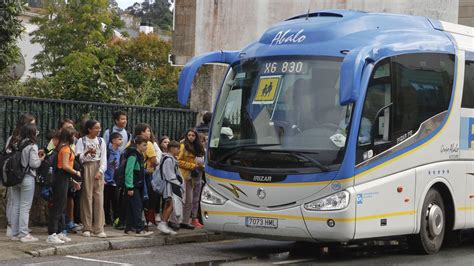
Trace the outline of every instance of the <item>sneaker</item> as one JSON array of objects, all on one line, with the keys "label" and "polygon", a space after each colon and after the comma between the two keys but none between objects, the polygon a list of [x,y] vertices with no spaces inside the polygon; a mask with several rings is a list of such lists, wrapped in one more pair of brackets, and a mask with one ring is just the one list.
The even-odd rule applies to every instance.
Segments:
[{"label": "sneaker", "polygon": [[108,236],[103,232],[98,233],[100,234],[94,234],[95,237],[101,238],[105,238]]},{"label": "sneaker", "polygon": [[76,232],[81,231],[83,230],[83,226],[79,224],[74,223],[72,228],[71,231]]},{"label": "sneaker", "polygon": [[157,228],[161,233],[166,234],[171,234],[171,230],[172,231],[167,225],[165,222],[160,222],[157,227]]},{"label": "sneaker", "polygon": [[174,223],[172,222],[168,222],[167,225],[169,228],[175,230],[173,231],[178,231],[180,228],[179,224]]},{"label": "sneaker", "polygon": [[153,234],[153,232],[149,232],[149,231],[142,230],[142,231],[136,233],[135,236],[140,237],[145,237],[149,236]]},{"label": "sneaker", "polygon": [[67,234],[62,233],[58,234],[57,237],[61,240],[65,242],[68,242],[73,241],[68,237],[65,235]]},{"label": "sneaker", "polygon": [[191,225],[195,226],[196,228],[200,229],[204,228],[204,225],[201,224],[197,218],[193,218],[195,219],[192,219]]},{"label": "sneaker", "polygon": [[172,235],[176,235],[177,233],[177,232],[169,228],[169,234]]},{"label": "sneaker", "polygon": [[11,239],[11,241],[20,241],[20,238],[17,236],[12,236]]},{"label": "sneaker", "polygon": [[155,215],[155,220],[157,223],[161,222],[161,218],[159,213]]},{"label": "sneaker", "polygon": [[46,241],[47,243],[54,244],[63,244],[66,242],[62,240],[61,240],[57,234],[55,233],[53,234],[48,236],[47,240]]},{"label": "sneaker", "polygon": [[6,235],[8,237],[13,237],[11,228],[8,224],[7,226]]},{"label": "sneaker", "polygon": [[33,237],[31,234],[29,234],[25,236],[20,238],[20,241],[24,243],[29,242],[34,242],[38,241],[38,238]]},{"label": "sneaker", "polygon": [[81,234],[85,237],[91,237],[91,235],[90,231],[85,231]]},{"label": "sneaker", "polygon": [[180,228],[191,230],[194,230],[195,228],[196,227],[190,224],[182,223],[180,224]]}]

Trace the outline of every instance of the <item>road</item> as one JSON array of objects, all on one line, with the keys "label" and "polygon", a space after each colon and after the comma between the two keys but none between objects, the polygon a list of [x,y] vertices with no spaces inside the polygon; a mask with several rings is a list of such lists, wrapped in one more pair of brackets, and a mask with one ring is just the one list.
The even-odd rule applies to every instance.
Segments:
[{"label": "road", "polygon": [[113,251],[72,256],[37,258],[32,258],[10,261],[10,265],[92,265],[230,265],[257,264],[261,265],[304,264],[350,264],[354,265],[373,264],[400,264],[423,265],[474,265],[474,243],[472,239],[455,248],[444,248],[438,254],[429,256],[417,255],[402,245],[393,245],[362,247],[349,247],[330,249],[328,253],[320,253],[315,245],[300,245],[293,242],[282,242],[254,239],[239,239],[226,241],[199,243],[154,247],[132,250]]}]

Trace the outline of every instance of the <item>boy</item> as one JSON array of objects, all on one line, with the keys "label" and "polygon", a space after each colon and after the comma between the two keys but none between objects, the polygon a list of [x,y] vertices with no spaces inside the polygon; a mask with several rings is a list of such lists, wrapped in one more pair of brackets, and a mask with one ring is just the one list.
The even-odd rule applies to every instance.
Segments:
[{"label": "boy", "polygon": [[[114,179],[114,174],[119,166],[121,153],[120,147],[123,143],[123,138],[121,134],[117,132],[113,132],[110,136],[110,143],[108,144],[107,159],[107,169],[104,175],[105,176],[104,197],[104,208],[105,220],[107,225],[111,225],[119,216],[119,189]],[[112,207],[112,216],[110,211]]]},{"label": "boy", "polygon": [[114,125],[111,131],[110,129],[105,130],[103,137],[105,141],[105,143],[110,143],[112,133],[117,132],[122,135],[122,143],[119,148],[120,152],[122,153],[125,149],[127,144],[131,139],[131,134],[127,132],[126,128],[128,121],[127,115],[124,111],[118,110],[120,111],[115,111],[113,114]]},{"label": "boy", "polygon": [[173,211],[173,194],[178,197],[182,199],[182,188],[183,180],[180,173],[177,162],[176,158],[180,151],[180,143],[174,141],[170,141],[168,145],[168,153],[163,155],[161,162],[161,174],[163,179],[166,183],[164,191],[162,196],[164,204],[162,212],[161,221],[158,225],[158,230],[165,234],[169,234],[174,235],[177,233],[169,228],[167,224],[171,215]]},{"label": "boy", "polygon": [[129,234],[130,231],[134,230],[137,236],[149,236],[154,232],[148,232],[144,230],[144,224],[142,220],[142,213],[143,207],[142,203],[143,199],[144,177],[145,169],[143,155],[147,148],[147,144],[148,140],[141,136],[137,136],[135,139],[134,144],[129,147],[125,150],[124,155],[127,158],[125,170],[125,186],[126,208],[126,216],[125,223],[126,221],[125,234]]}]

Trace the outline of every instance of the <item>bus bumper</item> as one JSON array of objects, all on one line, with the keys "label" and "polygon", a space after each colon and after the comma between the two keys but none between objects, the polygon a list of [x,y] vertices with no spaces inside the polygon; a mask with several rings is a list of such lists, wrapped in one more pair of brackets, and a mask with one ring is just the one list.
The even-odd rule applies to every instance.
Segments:
[{"label": "bus bumper", "polygon": [[[251,209],[238,205],[231,201],[227,201],[224,205],[211,205],[201,202],[201,206],[203,221],[206,230],[218,232],[223,232],[247,236],[251,236],[261,238],[283,240],[300,240],[311,241],[312,237],[307,231],[305,223],[301,214],[301,210],[299,206],[281,210],[271,211],[257,210]],[[269,219],[277,223],[277,228],[270,228],[251,226],[246,225],[246,217],[263,218]]]},{"label": "bus bumper", "polygon": [[[348,241],[354,239],[355,225],[355,219],[346,217],[355,217],[355,208],[350,205],[345,210],[326,212],[321,212],[307,211],[301,206],[295,206],[290,208],[272,211],[246,208],[229,200],[224,205],[212,205],[201,202],[201,206],[203,221],[206,230],[217,232],[223,232],[246,236],[270,239],[297,241],[340,242]],[[278,228],[270,228],[249,226],[246,221],[249,217],[277,219]]]}]

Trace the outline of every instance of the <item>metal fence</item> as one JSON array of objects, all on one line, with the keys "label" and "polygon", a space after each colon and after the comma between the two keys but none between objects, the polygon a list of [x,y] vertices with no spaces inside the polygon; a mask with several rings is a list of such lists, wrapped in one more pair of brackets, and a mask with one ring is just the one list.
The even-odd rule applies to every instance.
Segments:
[{"label": "metal fence", "polygon": [[47,132],[51,129],[57,128],[60,121],[65,118],[69,118],[79,123],[85,116],[100,121],[104,132],[106,128],[112,128],[113,124],[112,113],[117,110],[124,110],[128,116],[128,122],[127,129],[132,132],[135,125],[142,122],[147,123],[151,126],[157,136],[167,135],[174,139],[179,139],[184,132],[189,128],[195,126],[197,113],[193,111],[184,109],[162,108],[122,105],[98,103],[76,101],[43,99],[5,96],[0,96],[0,148],[2,150],[9,135],[10,136],[16,124],[17,119],[19,115],[26,112],[30,113],[36,117],[39,133],[39,145],[45,145]]}]

